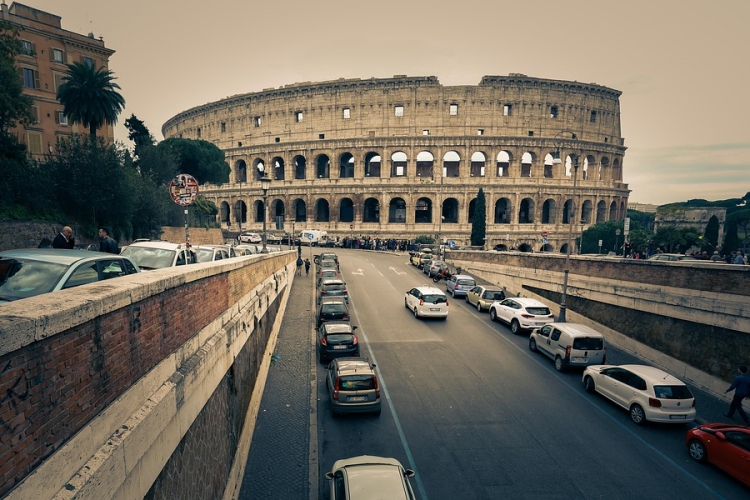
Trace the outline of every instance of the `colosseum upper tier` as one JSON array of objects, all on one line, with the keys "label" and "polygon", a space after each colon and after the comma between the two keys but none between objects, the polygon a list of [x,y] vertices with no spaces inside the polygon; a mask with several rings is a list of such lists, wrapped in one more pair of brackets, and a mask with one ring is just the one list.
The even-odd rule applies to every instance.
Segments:
[{"label": "colosseum upper tier", "polygon": [[514,75],[483,77],[477,86],[442,86],[436,77],[409,77],[346,79],[316,83],[305,82],[234,96],[184,111],[167,121],[161,129],[165,138],[178,137],[210,141],[224,151],[232,172],[229,184],[200,186],[200,192],[219,207],[222,226],[235,230],[260,230],[266,209],[259,179],[265,174],[273,180],[267,193],[269,229],[282,220],[286,231],[321,228],[331,235],[410,239],[424,234],[468,246],[480,187],[485,197],[487,247],[543,251],[567,251],[569,222],[575,235],[595,222],[625,218],[629,189],[623,181],[624,148],[620,122],[619,91],[599,85]]}]

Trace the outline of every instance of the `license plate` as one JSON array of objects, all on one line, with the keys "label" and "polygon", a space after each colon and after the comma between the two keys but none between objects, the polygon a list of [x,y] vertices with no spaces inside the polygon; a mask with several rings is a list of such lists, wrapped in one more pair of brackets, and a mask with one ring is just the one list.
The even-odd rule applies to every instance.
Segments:
[{"label": "license plate", "polygon": [[670,415],[669,419],[686,419],[686,416],[684,415]]},{"label": "license plate", "polygon": [[332,347],[335,349],[346,349],[347,346],[345,345],[336,345]]},{"label": "license plate", "polygon": [[430,311],[440,311],[440,308],[430,308]]},{"label": "license plate", "polygon": [[588,360],[588,358],[586,357],[572,357],[571,360],[573,362],[586,363]]},{"label": "license plate", "polygon": [[543,326],[547,324],[544,322],[535,322],[534,324],[537,326]]},{"label": "license plate", "polygon": [[348,398],[348,401],[353,402],[365,401],[367,397],[363,396],[352,396]]}]

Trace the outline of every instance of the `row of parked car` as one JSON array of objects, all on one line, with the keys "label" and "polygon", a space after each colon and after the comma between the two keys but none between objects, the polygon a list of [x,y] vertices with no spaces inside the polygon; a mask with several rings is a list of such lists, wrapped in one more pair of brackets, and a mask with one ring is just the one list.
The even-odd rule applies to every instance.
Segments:
[{"label": "row of parked car", "polygon": [[[487,309],[491,320],[506,323],[514,334],[529,332],[529,350],[543,354],[552,360],[556,369],[562,371],[572,368],[583,368],[582,381],[586,392],[599,394],[626,410],[635,424],[643,425],[648,422],[685,424],[694,421],[696,414],[696,399],[686,384],[663,370],[647,365],[607,365],[606,342],[602,334],[586,325],[556,322],[549,306],[536,299],[520,297],[505,297],[504,291],[498,288],[477,285],[470,275],[453,275],[446,283],[446,292],[454,297],[464,295],[466,302],[481,312]],[[687,431],[685,443],[692,458],[700,463],[711,462],[750,488],[750,467],[745,466],[750,459],[750,427],[731,424],[713,423],[698,426]],[[436,287],[418,287],[407,292],[406,307],[419,307],[408,297],[428,293],[431,301],[442,302],[444,297],[447,310],[447,297]],[[417,308],[414,316],[427,316]]]}]

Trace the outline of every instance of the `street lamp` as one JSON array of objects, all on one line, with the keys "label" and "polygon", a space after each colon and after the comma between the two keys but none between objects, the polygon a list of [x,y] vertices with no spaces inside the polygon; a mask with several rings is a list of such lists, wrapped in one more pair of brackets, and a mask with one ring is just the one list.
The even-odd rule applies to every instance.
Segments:
[{"label": "street lamp", "polygon": [[239,200],[237,205],[238,211],[238,223],[240,235],[242,232],[242,225],[243,213],[242,188],[242,180],[240,177],[239,182]]},{"label": "street lamp", "polygon": [[263,191],[263,238],[262,242],[263,244],[262,248],[261,253],[265,254],[268,253],[267,244],[266,220],[267,218],[267,194],[271,184],[271,180],[264,171],[263,176],[260,180],[261,184],[261,188]]},{"label": "street lamp", "polygon": [[[564,275],[559,317],[558,322],[566,322],[567,298],[568,279],[570,268],[570,262],[572,238],[573,221],[575,220],[576,208],[575,200],[576,196],[577,180],[577,174],[579,166],[579,155],[575,154],[570,154],[573,170],[573,186],[570,212],[568,218],[568,230],[566,250],[566,255],[564,267]],[[563,144],[556,142],[556,156],[553,160],[553,164],[559,165],[563,163],[560,157],[560,152]]]}]

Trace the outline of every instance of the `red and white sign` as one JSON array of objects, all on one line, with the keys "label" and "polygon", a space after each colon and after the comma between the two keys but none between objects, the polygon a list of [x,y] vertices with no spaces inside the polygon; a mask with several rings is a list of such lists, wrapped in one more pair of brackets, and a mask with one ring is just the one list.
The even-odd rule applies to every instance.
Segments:
[{"label": "red and white sign", "polygon": [[196,200],[198,193],[198,182],[194,177],[188,174],[178,174],[171,182],[169,187],[170,195],[175,203],[181,206],[187,206],[191,204]]},{"label": "red and white sign", "polygon": [[545,238],[549,237],[548,236],[548,232],[547,231],[543,231],[542,233],[542,237]]}]

